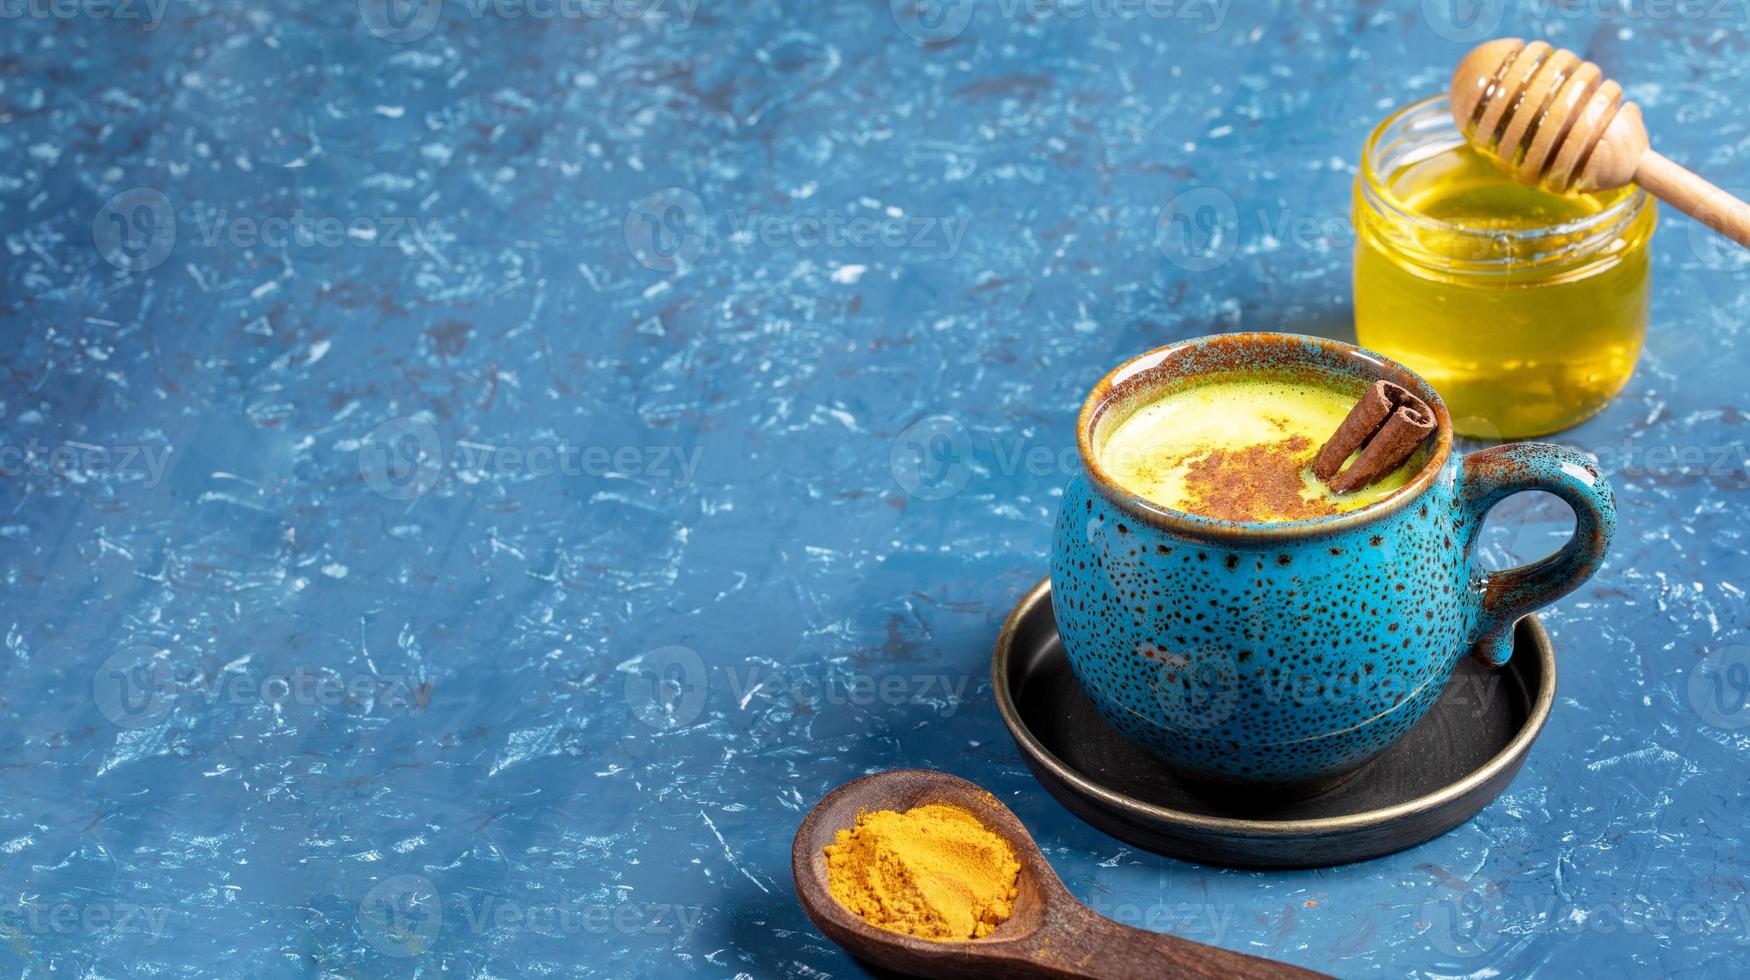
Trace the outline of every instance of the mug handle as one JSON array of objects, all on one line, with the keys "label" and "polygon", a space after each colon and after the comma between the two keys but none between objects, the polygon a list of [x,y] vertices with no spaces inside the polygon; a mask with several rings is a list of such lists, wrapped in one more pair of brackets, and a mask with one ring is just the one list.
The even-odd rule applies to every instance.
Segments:
[{"label": "mug handle", "polygon": [[[1456,502],[1463,531],[1465,567],[1472,568],[1470,586],[1476,605],[1470,652],[1496,668],[1506,663],[1512,653],[1514,626],[1521,617],[1572,592],[1591,577],[1601,565],[1614,535],[1616,516],[1613,492],[1590,458],[1573,449],[1549,443],[1515,443],[1487,448],[1467,455],[1462,461]],[[1514,494],[1532,490],[1550,492],[1570,505],[1577,520],[1573,536],[1560,550],[1530,564],[1500,571],[1480,571],[1471,566],[1474,549],[1485,516],[1497,503]]]}]

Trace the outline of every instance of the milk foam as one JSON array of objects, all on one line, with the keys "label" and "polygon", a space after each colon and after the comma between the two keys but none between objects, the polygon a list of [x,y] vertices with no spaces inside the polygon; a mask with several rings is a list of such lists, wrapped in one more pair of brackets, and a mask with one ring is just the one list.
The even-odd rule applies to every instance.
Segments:
[{"label": "milk foam", "polygon": [[1415,459],[1376,483],[1350,494],[1334,494],[1308,468],[1319,447],[1335,432],[1360,394],[1293,379],[1249,375],[1238,378],[1200,383],[1170,392],[1138,409],[1108,432],[1099,451],[1100,463],[1119,485],[1163,507],[1223,519],[1257,521],[1295,520],[1355,510],[1383,498],[1405,484],[1413,474]]}]

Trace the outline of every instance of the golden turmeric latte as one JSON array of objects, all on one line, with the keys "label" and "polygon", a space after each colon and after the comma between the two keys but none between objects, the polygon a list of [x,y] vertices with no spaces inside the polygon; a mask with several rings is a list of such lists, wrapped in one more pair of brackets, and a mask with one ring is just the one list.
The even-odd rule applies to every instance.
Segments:
[{"label": "golden turmeric latte", "polygon": [[888,810],[861,813],[854,827],[838,831],[834,844],[825,846],[829,891],[838,902],[871,924],[895,932],[938,941],[967,940],[986,936],[1012,913],[1020,864],[1007,841],[987,828],[970,812],[949,804],[927,804],[902,813]]}]

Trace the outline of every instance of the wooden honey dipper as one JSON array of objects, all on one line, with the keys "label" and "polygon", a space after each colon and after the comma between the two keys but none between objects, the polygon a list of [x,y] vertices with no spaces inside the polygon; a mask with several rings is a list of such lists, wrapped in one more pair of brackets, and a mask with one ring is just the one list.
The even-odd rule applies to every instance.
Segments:
[{"label": "wooden honey dipper", "polygon": [[1546,42],[1504,38],[1476,46],[1460,63],[1449,84],[1452,115],[1469,142],[1520,182],[1560,192],[1597,192],[1635,183],[1741,245],[1750,246],[1750,206],[1650,148],[1639,106],[1624,100],[1620,84],[1604,78],[1598,66],[1565,49],[1556,49]]}]

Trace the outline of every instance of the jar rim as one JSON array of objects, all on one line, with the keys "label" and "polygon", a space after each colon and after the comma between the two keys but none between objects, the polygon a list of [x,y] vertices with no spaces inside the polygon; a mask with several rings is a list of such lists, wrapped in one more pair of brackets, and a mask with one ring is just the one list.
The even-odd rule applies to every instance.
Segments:
[{"label": "jar rim", "polygon": [[[1411,207],[1391,189],[1375,164],[1392,132],[1410,120],[1432,114],[1437,119],[1428,129],[1451,133],[1457,145],[1465,141],[1450,113],[1450,98],[1443,93],[1418,99],[1392,112],[1371,131],[1363,146],[1358,179],[1363,193],[1357,197],[1388,216],[1391,222],[1405,224],[1420,231],[1512,244],[1510,251],[1533,263],[1550,259],[1590,254],[1608,245],[1644,211],[1649,199],[1645,190],[1633,185],[1630,192],[1593,214],[1547,225],[1520,229],[1486,228],[1430,216]],[[1539,255],[1534,245],[1546,239],[1562,243],[1550,253]],[[1486,260],[1467,264],[1490,265]]]}]

